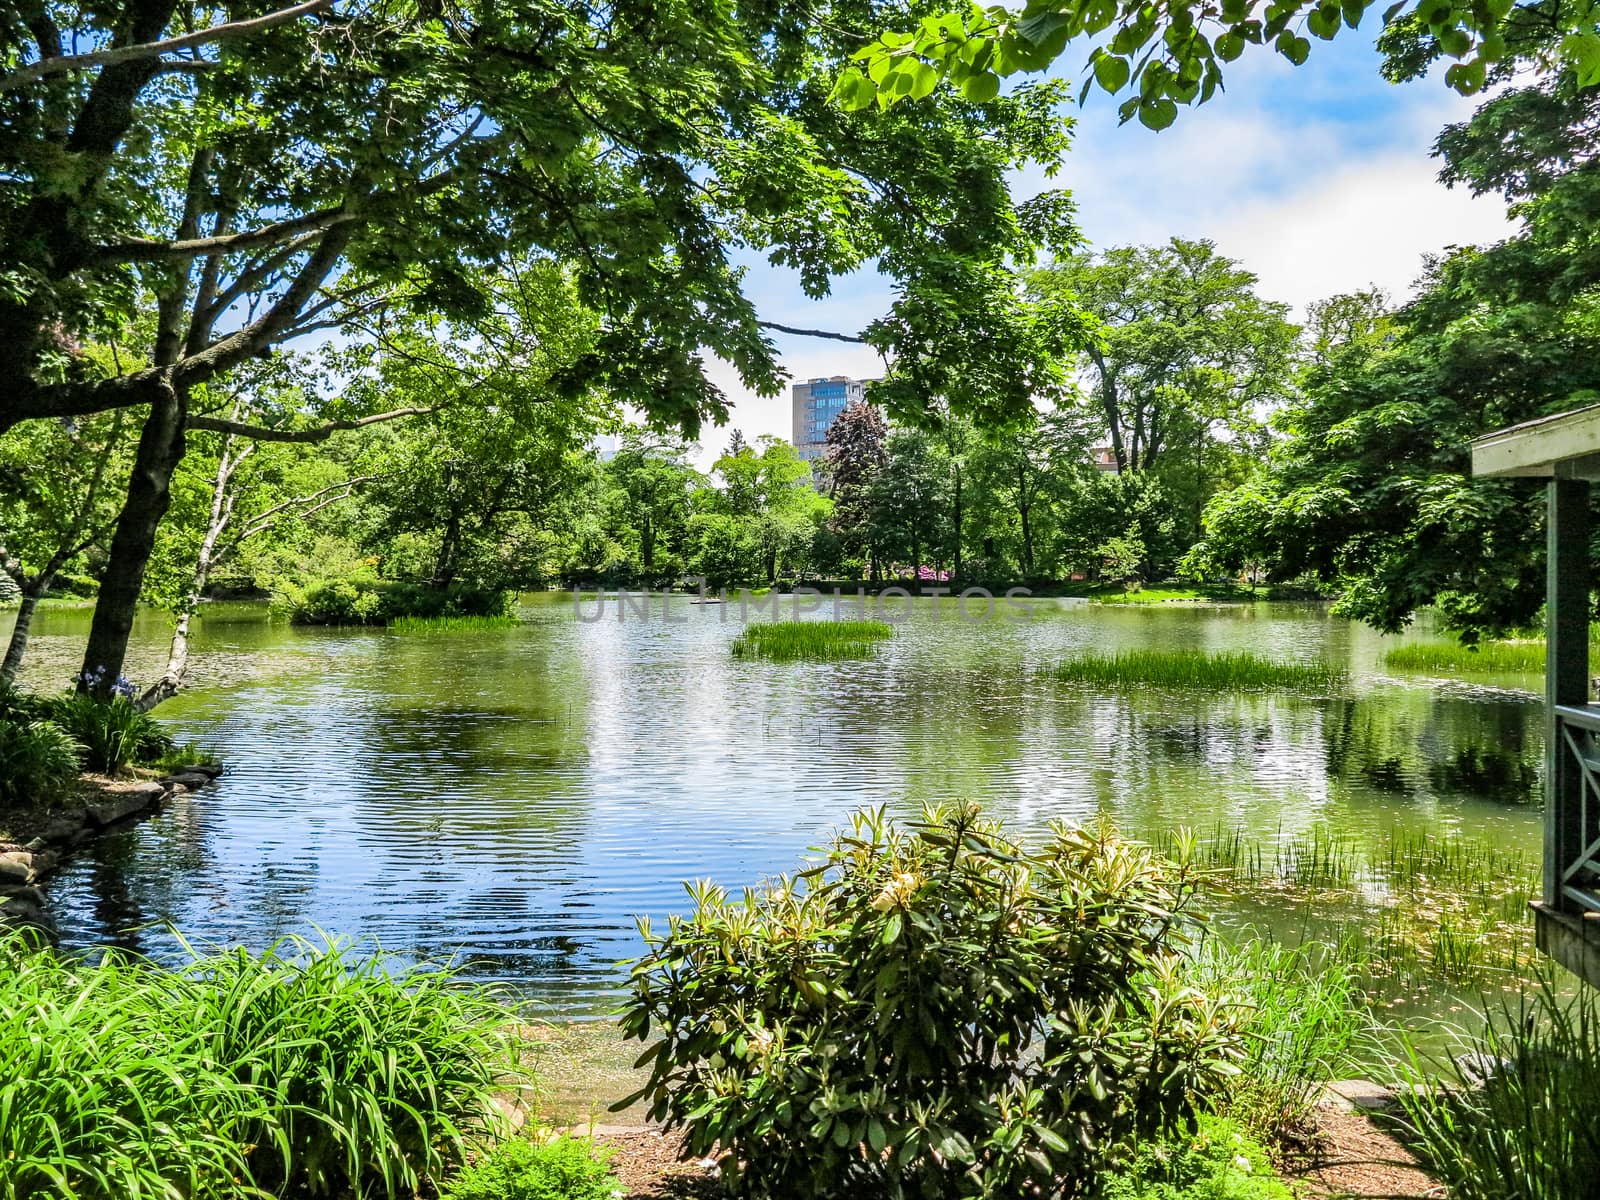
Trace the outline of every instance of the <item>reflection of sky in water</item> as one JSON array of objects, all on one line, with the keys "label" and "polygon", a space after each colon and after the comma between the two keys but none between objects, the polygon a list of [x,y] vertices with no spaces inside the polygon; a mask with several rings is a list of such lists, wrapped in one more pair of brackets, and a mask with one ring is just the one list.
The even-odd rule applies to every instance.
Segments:
[{"label": "reflection of sky in water", "polygon": [[[437,958],[456,954],[562,1008],[594,1008],[616,978],[612,964],[638,950],[632,915],[680,909],[682,879],[709,876],[735,887],[790,867],[854,806],[882,803],[910,815],[925,801],[976,798],[1024,832],[1108,812],[1132,832],[1153,835],[1176,825],[1292,836],[1322,823],[1359,838],[1393,827],[1458,832],[1536,850],[1537,813],[1504,801],[1528,798],[1540,751],[1537,704],[1507,679],[1500,690],[1403,684],[1378,672],[1379,639],[1312,606],[1116,607],[1047,603],[1028,624],[933,622],[926,603],[870,661],[818,664],[733,660],[726,646],[739,629],[738,606],[676,609],[685,622],[575,622],[566,603],[535,605],[532,623],[507,631],[451,638],[401,637],[374,631],[298,631],[264,623],[207,621],[197,642],[199,662],[266,663],[262,675],[197,691],[160,710],[178,730],[222,751],[230,770],[217,787],[101,844],[72,865],[51,888],[68,943],[120,940],[160,951],[166,934],[117,932],[169,920],[201,940],[254,943],[312,927],[378,938],[391,951]],[[1055,681],[1039,668],[1077,652],[1139,646],[1246,649],[1277,657],[1322,658],[1350,669],[1357,682],[1345,698],[1103,691]],[[70,618],[41,617],[43,661],[64,660],[80,634]],[[159,657],[161,629],[141,626],[139,661]]]}]

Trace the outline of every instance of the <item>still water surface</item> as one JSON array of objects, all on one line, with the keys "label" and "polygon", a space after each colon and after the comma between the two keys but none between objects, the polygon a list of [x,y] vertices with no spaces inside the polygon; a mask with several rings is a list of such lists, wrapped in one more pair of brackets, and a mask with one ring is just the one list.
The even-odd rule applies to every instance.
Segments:
[{"label": "still water surface", "polygon": [[[569,597],[526,597],[517,629],[448,637],[403,636],[377,630],[298,630],[246,606],[214,606],[198,629],[196,688],[157,711],[178,736],[214,748],[229,765],[219,784],[91,847],[50,884],[51,905],[67,946],[120,943],[162,955],[177,951],[167,922],[198,940],[261,946],[278,935],[319,929],[374,937],[391,953],[433,959],[455,956],[478,976],[511,982],[554,1014],[603,1012],[620,978],[615,964],[640,949],[633,918],[682,910],[681,880],[706,876],[735,888],[789,868],[855,807],[880,804],[910,816],[925,802],[974,797],[1021,832],[1107,813],[1132,834],[1153,837],[1181,825],[1273,839],[1322,827],[1374,842],[1390,829],[1471,838],[1538,855],[1537,771],[1542,748],[1536,680],[1509,678],[1475,684],[1388,676],[1380,665],[1387,640],[1309,604],[1111,606],[1037,601],[1027,622],[966,623],[922,600],[869,662],[769,663],[731,657],[740,609],[675,605],[675,619],[578,621]],[[1044,668],[1077,652],[1135,647],[1245,649],[1283,659],[1324,660],[1350,672],[1351,684],[1328,696],[1202,694],[1060,683]],[[27,682],[54,688],[72,672],[88,618],[84,611],[53,610],[39,616]],[[150,676],[164,651],[165,625],[153,614],[140,621],[130,675]],[[1293,918],[1239,904],[1224,918],[1282,923]]]}]

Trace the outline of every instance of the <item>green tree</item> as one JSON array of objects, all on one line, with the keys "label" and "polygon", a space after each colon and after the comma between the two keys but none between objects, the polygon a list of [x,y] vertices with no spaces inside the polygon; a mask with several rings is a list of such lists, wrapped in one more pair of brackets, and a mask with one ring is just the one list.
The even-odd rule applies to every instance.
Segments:
[{"label": "green tree", "polygon": [[872,542],[889,562],[907,564],[915,581],[929,551],[940,558],[950,539],[944,490],[948,481],[948,473],[937,438],[918,428],[897,428],[890,431],[885,441],[884,465],[869,484],[869,505]]},{"label": "green tree", "polygon": [[636,562],[639,579],[648,586],[680,571],[684,563],[680,555],[685,541],[690,510],[690,494],[700,476],[684,460],[687,448],[679,441],[647,430],[631,429],[624,433],[622,446],[607,466],[616,518],[624,527],[637,548]]},{"label": "green tree", "polygon": [[824,466],[828,493],[834,504],[830,527],[840,540],[840,549],[846,561],[866,565],[871,579],[879,579],[881,565],[873,521],[873,484],[886,463],[887,422],[876,406],[863,400],[848,404],[828,428]]},{"label": "green tree", "polygon": [[0,672],[0,682],[12,682],[22,667],[36,607],[64,569],[93,547],[102,547],[115,519],[118,477],[126,467],[131,447],[125,434],[128,424],[121,412],[78,419],[34,422],[0,436],[0,565],[19,589],[19,606]]},{"label": "green tree", "polygon": [[[952,277],[986,278],[1076,235],[1060,200],[1011,204],[1004,173],[1030,160],[1053,167],[1067,143],[1053,87],[974,104],[948,97],[916,114],[844,115],[826,99],[858,29],[890,11],[853,0],[797,19],[777,9],[628,2],[618,6],[503,4],[479,9],[315,1],[263,15],[250,6],[123,0],[91,8],[36,4],[0,12],[0,89],[7,103],[0,158],[0,431],[21,420],[140,406],[146,415],[127,498],[114,533],[86,659],[114,678],[188,431],[193,388],[284,341],[398,307],[468,319],[492,311],[483,268],[545,257],[574,265],[581,302],[607,319],[592,349],[568,367],[573,388],[600,386],[690,434],[727,407],[701,367],[707,349],[736,367],[744,384],[771,392],[780,384],[775,356],[729,251],[747,247],[800,270],[806,290],[821,295],[831,278],[873,261],[899,283],[898,317],[870,335],[909,367],[953,352],[929,325],[955,303],[975,328],[1024,331],[1005,312],[1019,303],[1013,288],[951,288]],[[156,317],[136,363],[110,374],[86,362],[79,343],[125,341],[135,311]],[[993,337],[982,344],[992,374],[1026,370],[1032,345]]]},{"label": "green tree", "polygon": [[1590,297],[1600,278],[1600,234],[1586,215],[1600,199],[1600,171],[1591,155],[1593,123],[1600,110],[1597,90],[1564,76],[1500,94],[1439,138],[1446,179],[1482,191],[1499,190],[1514,202],[1523,222],[1521,232],[1492,247],[1458,249],[1432,262],[1417,299],[1381,322],[1382,335],[1351,337],[1307,371],[1304,400],[1279,417],[1285,436],[1251,498],[1218,498],[1207,520],[1220,553],[1241,553],[1227,543],[1233,510],[1247,505],[1269,514],[1273,575],[1284,579],[1309,574],[1343,589],[1338,610],[1391,632],[1407,624],[1416,610],[1432,604],[1468,639],[1535,620],[1543,600],[1543,505],[1536,483],[1471,479],[1469,442],[1494,428],[1575,408],[1600,397],[1600,334]]}]

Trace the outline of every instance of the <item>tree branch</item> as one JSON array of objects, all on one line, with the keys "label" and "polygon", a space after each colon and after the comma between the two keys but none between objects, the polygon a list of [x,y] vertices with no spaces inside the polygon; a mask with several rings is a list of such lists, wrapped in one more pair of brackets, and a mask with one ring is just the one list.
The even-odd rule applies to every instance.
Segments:
[{"label": "tree branch", "polygon": [[90,252],[90,260],[103,263],[149,261],[173,258],[179,259],[222,254],[268,246],[285,241],[292,241],[304,234],[326,229],[343,222],[360,219],[360,213],[341,207],[321,210],[260,228],[236,233],[172,241],[138,239],[96,248]]},{"label": "tree branch", "polygon": [[257,426],[226,419],[202,416],[191,417],[186,424],[189,429],[218,432],[260,441],[295,443],[317,443],[325,440],[335,432],[360,428],[374,424],[411,416],[432,414],[437,409],[409,407],[363,417],[339,419],[313,429],[301,430],[283,430]]},{"label": "tree branch", "polygon": [[792,335],[827,339],[856,344],[868,344],[863,337],[830,331],[794,327],[770,321],[757,321],[758,327]]},{"label": "tree branch", "polygon": [[260,17],[226,23],[164,40],[121,46],[85,54],[44,58],[0,77],[0,92],[14,90],[49,75],[159,57],[164,54],[235,36],[242,36],[266,30],[332,6],[335,0],[304,0],[304,2]]}]

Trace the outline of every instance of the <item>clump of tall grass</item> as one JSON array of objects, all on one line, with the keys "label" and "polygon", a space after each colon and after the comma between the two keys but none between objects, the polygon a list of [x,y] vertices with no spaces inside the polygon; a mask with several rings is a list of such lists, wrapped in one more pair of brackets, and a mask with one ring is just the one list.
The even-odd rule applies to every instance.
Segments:
[{"label": "clump of tall grass", "polygon": [[1482,1033],[1457,1039],[1455,1056],[1442,1063],[1426,1062],[1413,1050],[1403,1065],[1412,1085],[1400,1097],[1425,1163],[1456,1200],[1560,1200],[1595,1196],[1600,1174],[1600,1058],[1600,997],[1584,988],[1576,998],[1562,999],[1547,978],[1512,1006],[1487,1014]]},{"label": "clump of tall grass", "polygon": [[1299,689],[1327,689],[1343,683],[1343,672],[1324,664],[1287,662],[1265,658],[1249,652],[1208,653],[1187,651],[1135,650],[1104,654],[1088,654],[1061,662],[1056,669],[1058,679],[1115,686],[1144,685],[1189,689],[1226,690]]},{"label": "clump of tall grass", "polygon": [[1498,674],[1539,673],[1544,670],[1546,653],[1543,641],[1490,641],[1474,647],[1455,642],[1435,642],[1413,643],[1393,647],[1384,654],[1384,665],[1395,670]]},{"label": "clump of tall grass", "polygon": [[504,1012],[482,992],[462,988],[449,973],[386,973],[376,956],[359,956],[346,944],[284,941],[258,956],[242,950],[200,955],[177,971],[113,953],[93,964],[29,948],[13,934],[0,939],[0,1187],[0,1200],[49,1194],[141,1200],[205,1200],[260,1195],[406,1197],[437,1183],[462,1157],[466,1132],[495,1115],[488,1101],[508,1057]]},{"label": "clump of tall grass", "polygon": [[401,616],[389,621],[388,629],[399,634],[453,634],[497,630],[516,627],[519,623],[514,617],[499,615],[453,615],[432,617]]},{"label": "clump of tall grass", "polygon": [[171,749],[174,743],[157,720],[126,696],[119,694],[103,700],[89,693],[73,692],[48,700],[49,719],[66,731],[82,747],[81,762],[86,770],[112,774],[130,763],[154,760]]},{"label": "clump of tall grass", "polygon": [[1372,1035],[1376,1026],[1360,984],[1361,965],[1354,957],[1319,946],[1288,947],[1269,941],[1250,939],[1231,945],[1213,938],[1206,942],[1192,963],[1196,985],[1209,994],[1227,995],[1246,1010],[1242,1023],[1246,1057],[1218,1110],[1266,1139],[1307,1124],[1324,1082],[1348,1076],[1373,1046]]},{"label": "clump of tall grass", "polygon": [[60,796],[77,777],[82,747],[61,727],[47,720],[24,721],[0,718],[0,803],[44,802]]},{"label": "clump of tall grass", "polygon": [[890,624],[876,620],[846,620],[842,621],[786,621],[748,624],[731,645],[735,657],[758,657],[781,661],[806,659],[825,660],[860,658],[870,656],[876,643],[890,637],[893,631]]}]

